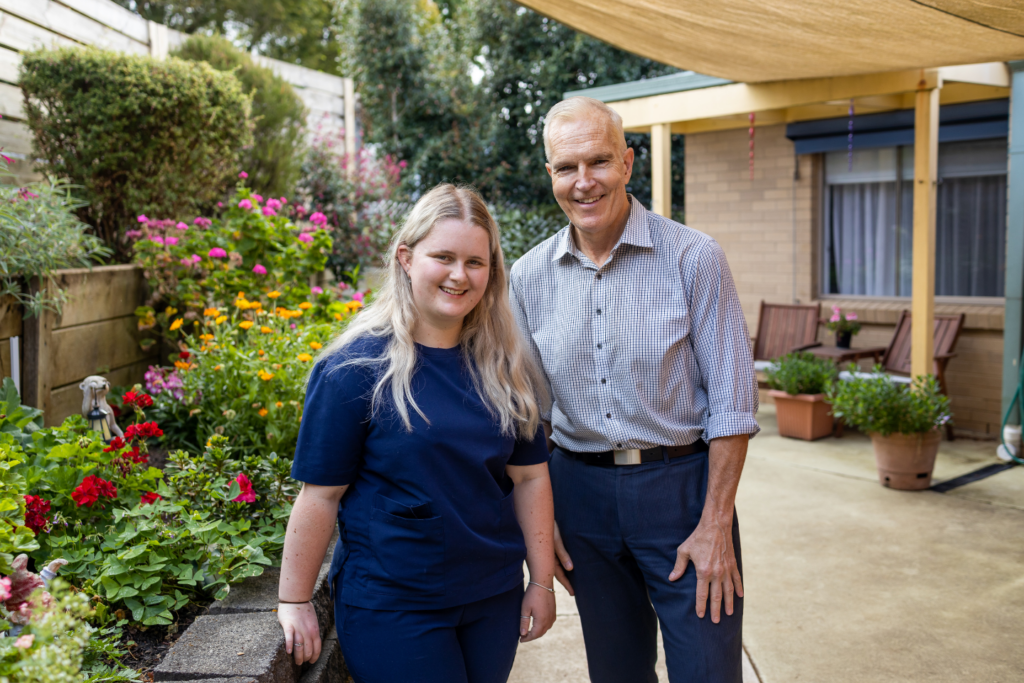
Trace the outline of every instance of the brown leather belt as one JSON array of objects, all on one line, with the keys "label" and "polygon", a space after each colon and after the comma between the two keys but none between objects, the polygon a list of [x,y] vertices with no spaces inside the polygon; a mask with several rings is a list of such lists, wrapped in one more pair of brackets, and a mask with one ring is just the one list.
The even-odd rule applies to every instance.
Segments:
[{"label": "brown leather belt", "polygon": [[699,440],[695,443],[683,446],[658,446],[646,449],[632,449],[612,450],[600,452],[580,452],[572,451],[559,447],[559,450],[569,457],[587,464],[599,466],[632,465],[665,460],[666,456],[670,459],[707,451],[709,447],[703,440]]}]

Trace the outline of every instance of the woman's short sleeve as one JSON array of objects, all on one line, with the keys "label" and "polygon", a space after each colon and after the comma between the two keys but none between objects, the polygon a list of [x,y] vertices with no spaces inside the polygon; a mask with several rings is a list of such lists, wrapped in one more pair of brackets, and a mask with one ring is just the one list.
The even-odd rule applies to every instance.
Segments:
[{"label": "woman's short sleeve", "polygon": [[355,479],[361,463],[370,417],[370,395],[373,389],[372,372],[365,366],[339,366],[340,361],[327,360],[317,363],[309,380],[291,475],[293,479],[314,485],[339,486],[351,484]]},{"label": "woman's short sleeve", "polygon": [[542,426],[538,426],[537,432],[533,440],[525,440],[517,437],[512,453],[507,464],[514,466],[528,466],[548,462],[549,456],[545,434]]}]

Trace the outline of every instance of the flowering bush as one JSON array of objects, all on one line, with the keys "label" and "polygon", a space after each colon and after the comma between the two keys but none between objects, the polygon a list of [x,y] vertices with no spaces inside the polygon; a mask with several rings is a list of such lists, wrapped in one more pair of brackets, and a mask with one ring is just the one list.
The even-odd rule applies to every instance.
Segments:
[{"label": "flowering bush", "polygon": [[305,204],[299,208],[300,215],[307,215],[310,222],[329,231],[333,239],[333,248],[329,260],[329,265],[338,281],[347,281],[355,287],[358,272],[369,266],[378,265],[397,224],[401,222],[409,206],[391,201],[407,162],[395,163],[389,156],[377,161],[365,148],[360,150],[354,175],[349,177],[341,134],[318,134],[314,139],[303,165],[298,188]]},{"label": "flowering bush", "polygon": [[838,334],[845,334],[856,335],[861,329],[856,312],[849,312],[844,315],[839,306],[832,306],[832,314],[829,320],[825,325],[828,330]]}]

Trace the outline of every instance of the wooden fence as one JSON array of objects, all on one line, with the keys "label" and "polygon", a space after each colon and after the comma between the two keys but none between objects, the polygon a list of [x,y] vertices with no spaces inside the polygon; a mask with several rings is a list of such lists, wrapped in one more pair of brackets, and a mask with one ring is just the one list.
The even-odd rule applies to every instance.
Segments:
[{"label": "wooden fence", "polygon": [[145,283],[140,269],[132,264],[82,269],[61,270],[54,274],[55,285],[64,288],[69,299],[61,315],[45,313],[38,317],[22,319],[20,308],[9,305],[0,319],[0,358],[3,376],[11,376],[10,337],[20,337],[21,346],[20,380],[23,403],[43,409],[45,425],[59,424],[65,417],[81,411],[82,393],[78,386],[82,379],[93,374],[103,375],[114,385],[128,386],[141,381],[148,366],[160,362],[155,354],[141,351],[135,310],[145,299]]},{"label": "wooden fence", "polygon": [[[20,182],[36,178],[31,169],[32,135],[24,123],[23,98],[17,84],[22,52],[30,49],[80,45],[163,58],[189,36],[164,26],[144,19],[110,0],[0,0],[0,115],[0,145],[6,154],[16,160],[13,169]],[[345,131],[345,154],[353,153],[357,146],[354,84],[351,78],[343,78],[257,55],[256,62],[270,68],[292,86],[307,108],[309,134],[319,130],[325,133]]]}]

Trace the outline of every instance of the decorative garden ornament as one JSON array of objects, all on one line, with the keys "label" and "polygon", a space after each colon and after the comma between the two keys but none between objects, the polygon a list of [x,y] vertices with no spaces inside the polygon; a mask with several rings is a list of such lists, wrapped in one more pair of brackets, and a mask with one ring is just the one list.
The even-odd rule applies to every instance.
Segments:
[{"label": "decorative garden ornament", "polygon": [[106,401],[105,397],[110,388],[110,384],[104,377],[95,375],[85,378],[79,386],[83,391],[83,400],[82,411],[89,422],[90,428],[101,433],[104,441],[109,443],[114,436],[120,437],[124,435],[115,420],[113,410]]}]

